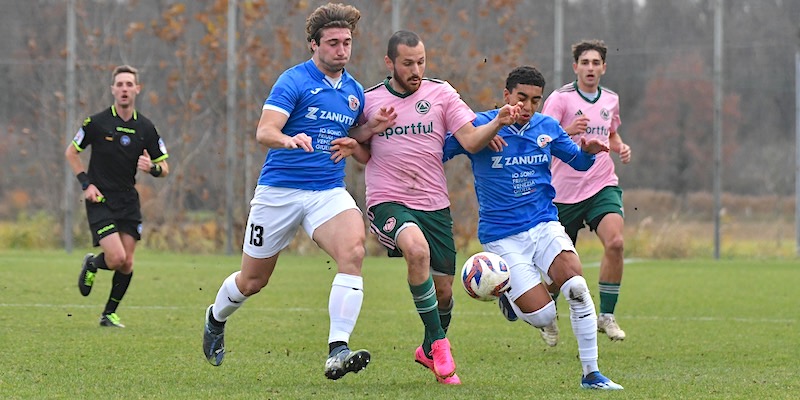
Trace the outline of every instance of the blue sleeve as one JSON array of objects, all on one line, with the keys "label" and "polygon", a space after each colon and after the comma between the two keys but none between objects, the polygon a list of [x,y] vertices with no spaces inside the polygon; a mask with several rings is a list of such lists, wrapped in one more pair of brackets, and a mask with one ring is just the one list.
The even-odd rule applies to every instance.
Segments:
[{"label": "blue sleeve", "polygon": [[460,154],[468,154],[455,137],[452,132],[448,132],[444,142],[443,155],[443,162],[446,162],[451,159]]},{"label": "blue sleeve", "polygon": [[552,148],[552,155],[558,158],[566,163],[576,170],[581,171],[586,171],[595,163],[595,155],[584,152],[580,148],[569,136],[557,122],[553,128],[559,132],[554,134],[554,139],[551,144]]},{"label": "blue sleeve", "polygon": [[268,97],[265,101],[265,105],[269,105],[280,108],[290,114],[292,113],[299,98],[297,86],[294,81],[289,75],[287,71],[280,75],[273,87]]}]

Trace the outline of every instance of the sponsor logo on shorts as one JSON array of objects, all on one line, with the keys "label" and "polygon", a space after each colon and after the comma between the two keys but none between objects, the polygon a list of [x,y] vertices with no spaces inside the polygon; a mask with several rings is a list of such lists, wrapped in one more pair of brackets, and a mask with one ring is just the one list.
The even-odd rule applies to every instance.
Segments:
[{"label": "sponsor logo on shorts", "polygon": [[393,230],[396,225],[397,221],[395,217],[390,217],[386,222],[384,226],[383,225],[383,229],[385,232],[389,232]]},{"label": "sponsor logo on shorts", "polygon": [[115,229],[115,223],[114,225],[113,223],[103,227],[97,231],[97,234],[100,235],[113,229]]}]

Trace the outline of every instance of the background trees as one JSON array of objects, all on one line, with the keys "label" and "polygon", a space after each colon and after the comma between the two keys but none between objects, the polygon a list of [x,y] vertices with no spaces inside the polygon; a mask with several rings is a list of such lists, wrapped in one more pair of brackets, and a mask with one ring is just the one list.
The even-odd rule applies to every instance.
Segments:
[{"label": "background trees", "polygon": [[[67,136],[78,129],[80,120],[109,104],[110,69],[125,62],[140,68],[144,88],[137,107],[156,123],[169,148],[173,173],[168,182],[140,179],[148,221],[175,227],[195,220],[222,221],[224,208],[224,182],[231,178],[240,201],[233,220],[243,223],[247,212],[248,190],[254,183],[265,152],[252,139],[264,97],[281,71],[310,57],[304,41],[305,16],[322,1],[238,0],[237,82],[226,82],[226,0],[183,1],[75,0],[78,17],[77,82],[78,120],[64,126],[66,0],[1,1],[0,28],[0,147],[3,169],[0,175],[0,219],[16,218],[17,213],[44,210],[57,216],[59,200],[63,197],[63,153]],[[584,38],[603,38],[609,46],[608,71],[602,83],[621,95],[623,137],[634,147],[636,163],[618,169],[624,189],[659,189],[680,195],[711,190],[713,10],[710,0],[655,1],[637,0],[565,0],[564,80],[572,80],[570,44]],[[798,40],[799,3],[782,0],[725,0],[725,84],[723,189],[731,194],[784,196],[794,194],[794,55]],[[546,94],[566,82],[553,82],[553,1],[492,0],[444,1],[401,0],[401,28],[415,30],[425,39],[429,61],[427,75],[448,80],[477,111],[493,107],[500,102],[505,75],[514,65],[531,64],[540,69],[548,80]],[[392,1],[351,1],[363,12],[349,71],[368,87],[386,77],[382,59],[392,29]],[[474,196],[465,160],[447,166],[456,218],[474,218]],[[225,117],[235,111],[237,120],[235,167],[225,169]],[[348,188],[363,202],[363,167],[349,161]],[[237,86],[238,109],[226,110],[225,91],[230,83]],[[471,228],[462,226],[464,237],[471,237]]]}]

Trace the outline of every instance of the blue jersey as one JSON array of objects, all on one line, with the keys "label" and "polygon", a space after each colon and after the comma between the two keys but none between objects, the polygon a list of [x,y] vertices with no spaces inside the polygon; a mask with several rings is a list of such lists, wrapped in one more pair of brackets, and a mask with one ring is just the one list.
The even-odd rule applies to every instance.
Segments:
[{"label": "blue jersey", "polygon": [[[478,237],[481,243],[492,242],[527,230],[542,222],[558,220],[557,209],[553,202],[555,190],[551,184],[550,164],[553,155],[578,170],[587,170],[594,162],[595,156],[582,151],[554,119],[536,112],[528,124],[521,126],[515,124],[501,128],[498,134],[509,144],[500,152],[496,152],[487,147],[475,154],[468,153],[451,133],[445,141],[444,156],[445,161],[459,154],[467,154],[471,162],[479,208]],[[478,126],[487,124],[496,117],[498,109],[478,113],[473,125]]]},{"label": "blue jersey", "polygon": [[325,190],[337,187],[344,187],[345,160],[335,163],[331,160],[331,143],[334,139],[347,136],[350,128],[354,125],[363,111],[364,101],[364,87],[344,70],[340,81],[333,87],[311,59],[284,71],[277,80],[264,104],[264,108],[278,111],[288,115],[288,120],[282,130],[284,134],[291,136],[303,133],[311,137],[313,152],[307,152],[301,149],[269,149],[257,184],[262,185],[309,190]]}]

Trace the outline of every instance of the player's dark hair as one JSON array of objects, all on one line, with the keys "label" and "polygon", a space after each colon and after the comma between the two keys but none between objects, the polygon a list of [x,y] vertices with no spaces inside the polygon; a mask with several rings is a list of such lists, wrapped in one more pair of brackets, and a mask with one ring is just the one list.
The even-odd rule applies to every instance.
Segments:
[{"label": "player's dark hair", "polygon": [[112,73],[112,85],[114,84],[116,76],[121,73],[130,73],[134,75],[134,80],[138,85],[138,70],[135,68],[128,65],[120,65],[115,68]]},{"label": "player's dark hair", "polygon": [[410,47],[416,47],[421,41],[420,37],[414,32],[403,30],[401,30],[396,32],[390,37],[387,48],[387,56],[393,63],[398,55],[398,48],[400,44]]},{"label": "player's dark hair", "polygon": [[506,89],[510,92],[520,84],[536,86],[544,89],[545,85],[545,79],[541,73],[535,68],[531,66],[520,66],[510,72],[506,80]]},{"label": "player's dark hair", "polygon": [[579,42],[572,45],[572,51],[574,60],[577,64],[579,58],[584,52],[592,50],[598,51],[604,64],[606,61],[607,47],[603,40],[583,40]]},{"label": "player's dark hair", "polygon": [[361,15],[359,10],[352,6],[339,3],[328,3],[317,8],[312,12],[306,20],[306,26],[307,40],[309,43],[313,41],[318,44],[322,35],[323,30],[329,28],[345,28],[350,29],[351,33],[355,31],[357,23],[360,19]]}]

